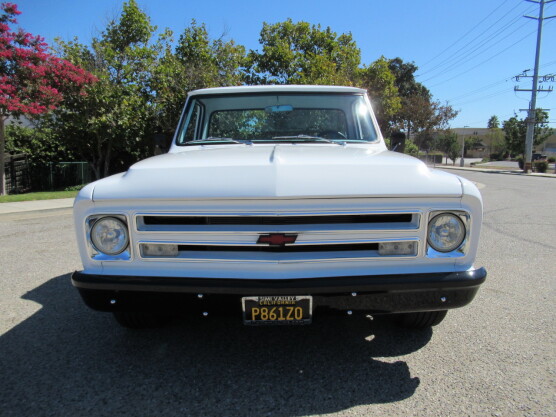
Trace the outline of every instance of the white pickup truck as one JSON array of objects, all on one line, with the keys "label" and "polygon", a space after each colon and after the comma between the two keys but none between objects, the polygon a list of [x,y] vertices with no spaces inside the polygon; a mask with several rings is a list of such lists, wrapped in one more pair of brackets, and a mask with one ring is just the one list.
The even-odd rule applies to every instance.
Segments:
[{"label": "white pickup truck", "polygon": [[460,177],[429,168],[416,158],[387,150],[365,90],[349,87],[305,86],[258,86],[203,89],[190,93],[169,152],[134,164],[128,171],[91,183],[81,190],[74,203],[75,228],[84,270],[73,274],[72,281],[87,305],[96,310],[113,312],[120,325],[135,328],[160,324],[170,313],[183,310],[205,315],[216,309],[240,316],[246,324],[307,324],[324,308],[369,314],[396,313],[399,324],[420,329],[440,323],[448,310],[469,304],[486,278],[485,268],[474,268],[482,219],[482,199],[474,184]]}]

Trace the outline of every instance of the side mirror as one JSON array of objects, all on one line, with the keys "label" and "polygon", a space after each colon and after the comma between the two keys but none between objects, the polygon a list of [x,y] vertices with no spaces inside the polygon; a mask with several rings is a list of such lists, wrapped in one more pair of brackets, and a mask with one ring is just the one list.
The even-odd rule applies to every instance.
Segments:
[{"label": "side mirror", "polygon": [[171,137],[169,137],[169,135],[162,133],[157,133],[153,136],[154,154],[156,155],[168,152],[170,145]]},{"label": "side mirror", "polygon": [[405,149],[405,143],[406,137],[405,133],[401,132],[402,131],[398,131],[391,134],[390,139],[391,150],[403,153]]}]

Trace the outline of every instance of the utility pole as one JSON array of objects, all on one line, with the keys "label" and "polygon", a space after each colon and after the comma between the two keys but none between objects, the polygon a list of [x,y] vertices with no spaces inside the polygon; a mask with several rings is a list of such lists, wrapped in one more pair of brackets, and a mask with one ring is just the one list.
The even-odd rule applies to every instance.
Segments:
[{"label": "utility pole", "polygon": [[[537,92],[542,91],[552,91],[552,86],[548,89],[538,89],[538,77],[541,41],[542,37],[542,24],[544,20],[554,18],[555,16],[544,17],[544,6],[556,0],[526,0],[526,1],[539,4],[539,17],[523,16],[538,21],[538,26],[536,48],[534,72],[531,90],[525,89],[514,88],[515,91],[531,91],[531,100],[529,105],[527,121],[526,140],[524,159],[524,172],[529,172],[532,165],[532,152],[535,126],[536,122],[536,104]],[[520,77],[531,77],[526,75],[516,76],[516,81],[518,81]]]},{"label": "utility pole", "polygon": [[[464,157],[465,149],[465,135],[462,135],[462,146],[460,162],[460,167],[464,167],[465,165]],[[464,128],[468,128],[470,126],[464,126]]]}]

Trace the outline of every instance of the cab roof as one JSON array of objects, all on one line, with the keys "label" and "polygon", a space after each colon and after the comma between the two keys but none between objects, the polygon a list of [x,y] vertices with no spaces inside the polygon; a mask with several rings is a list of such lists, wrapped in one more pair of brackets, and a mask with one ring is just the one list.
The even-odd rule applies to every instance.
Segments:
[{"label": "cab roof", "polygon": [[263,86],[242,86],[224,87],[200,89],[189,92],[189,96],[201,95],[224,94],[264,93],[338,93],[365,94],[367,90],[354,87],[334,86],[308,85],[265,85]]}]

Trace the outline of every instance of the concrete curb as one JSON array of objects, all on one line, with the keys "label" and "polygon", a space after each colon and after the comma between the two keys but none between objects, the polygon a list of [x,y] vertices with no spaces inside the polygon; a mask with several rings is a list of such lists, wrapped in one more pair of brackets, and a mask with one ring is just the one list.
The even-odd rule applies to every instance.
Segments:
[{"label": "concrete curb", "polygon": [[520,171],[505,170],[482,168],[458,167],[437,165],[431,168],[439,169],[458,170],[475,172],[494,173],[512,175],[528,176],[533,177],[556,178],[556,174],[544,173],[530,173],[526,174]]},{"label": "concrete curb", "polygon": [[38,211],[58,209],[69,208],[73,207],[74,198],[66,198],[64,199],[38,200],[17,202],[0,203],[0,215],[5,214]]}]

